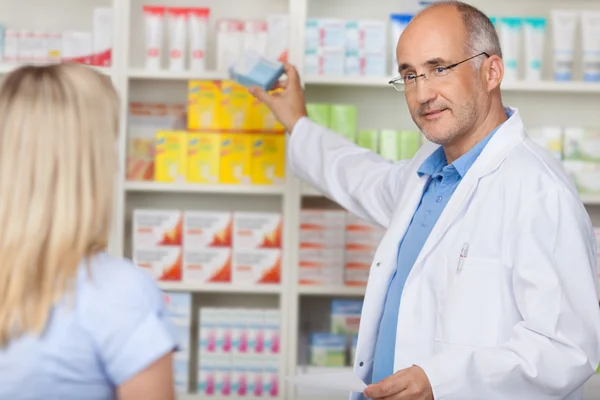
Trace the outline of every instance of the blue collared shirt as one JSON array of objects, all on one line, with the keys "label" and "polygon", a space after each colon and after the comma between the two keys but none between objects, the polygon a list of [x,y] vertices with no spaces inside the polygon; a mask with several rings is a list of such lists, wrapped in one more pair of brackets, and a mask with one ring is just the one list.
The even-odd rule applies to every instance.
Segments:
[{"label": "blue collared shirt", "polygon": [[422,164],[418,170],[419,177],[427,174],[430,178],[426,186],[421,199],[403,239],[399,242],[397,261],[397,268],[390,282],[376,341],[373,365],[372,383],[376,383],[393,374],[394,366],[396,333],[398,321],[398,312],[402,293],[405,282],[430,233],[452,195],[465,175],[499,127],[498,127],[472,148],[472,149],[449,165],[442,147],[433,152]]}]

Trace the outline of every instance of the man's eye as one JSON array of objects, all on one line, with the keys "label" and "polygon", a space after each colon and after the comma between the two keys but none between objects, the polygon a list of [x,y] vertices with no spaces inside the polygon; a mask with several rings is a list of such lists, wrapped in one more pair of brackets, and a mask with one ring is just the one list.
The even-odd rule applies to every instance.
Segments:
[{"label": "man's eye", "polygon": [[407,82],[412,82],[416,80],[416,75],[412,74],[407,74],[406,76],[405,74],[404,81]]},{"label": "man's eye", "polygon": [[442,74],[446,72],[447,70],[447,68],[445,67],[439,66],[441,67],[436,67],[434,70],[436,74]]}]

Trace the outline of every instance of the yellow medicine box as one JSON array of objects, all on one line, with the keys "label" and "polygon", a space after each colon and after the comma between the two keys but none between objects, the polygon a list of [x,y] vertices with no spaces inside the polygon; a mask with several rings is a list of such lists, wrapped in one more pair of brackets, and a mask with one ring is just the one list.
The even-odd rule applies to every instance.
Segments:
[{"label": "yellow medicine box", "polygon": [[252,108],[255,98],[249,92],[247,88],[232,81],[222,81],[221,102],[218,108],[218,125],[221,130],[230,131],[247,131],[252,129]]},{"label": "yellow medicine box", "polygon": [[178,182],[185,182],[187,173],[187,132],[179,131],[159,131],[156,135],[155,158],[155,181],[171,183]]},{"label": "yellow medicine box", "polygon": [[241,133],[221,133],[220,154],[220,183],[227,184],[250,184],[251,158],[252,135]]},{"label": "yellow medicine box", "polygon": [[283,184],[285,180],[285,143],[286,145],[285,134],[252,134],[251,176],[251,180],[252,184],[262,184],[266,185]]},{"label": "yellow medicine box", "polygon": [[251,114],[251,128],[253,131],[272,132],[284,132],[285,130],[284,126],[276,119],[274,115],[268,107],[258,99],[255,99],[252,107]]},{"label": "yellow medicine box", "polygon": [[215,184],[219,182],[220,146],[220,135],[217,133],[188,133],[188,138],[187,181],[194,183],[208,183]]},{"label": "yellow medicine box", "polygon": [[221,81],[208,81],[194,80],[188,82],[188,130],[210,130],[219,129],[219,108],[222,99],[221,86]]}]

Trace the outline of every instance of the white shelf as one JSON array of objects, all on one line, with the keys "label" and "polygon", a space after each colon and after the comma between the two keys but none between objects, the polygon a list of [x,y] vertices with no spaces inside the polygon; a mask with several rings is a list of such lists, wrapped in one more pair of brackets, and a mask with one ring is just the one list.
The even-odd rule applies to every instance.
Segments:
[{"label": "white shelf", "polygon": [[302,182],[302,184],[301,191],[303,196],[308,197],[322,197],[325,195],[319,191],[305,182]]},{"label": "white shelf", "polygon": [[[9,73],[18,68],[22,66],[23,65],[17,64],[4,64],[0,63],[0,74],[5,74]],[[104,67],[92,66],[85,65],[90,68],[94,69],[106,75],[110,75],[112,72],[112,68],[108,67]],[[48,64],[30,64],[40,66],[44,65],[50,65]]]},{"label": "white shelf", "polygon": [[581,195],[581,199],[584,204],[587,205],[600,205],[600,195]]},{"label": "white shelf", "polygon": [[260,195],[283,195],[285,187],[282,185],[237,185],[215,184],[169,183],[134,181],[129,181],[125,183],[125,190],[129,192],[161,192],[184,193],[201,193],[224,194],[237,194]]},{"label": "white shelf", "polygon": [[[206,396],[198,394],[177,394],[176,399],[179,400],[205,400],[208,398],[212,400],[232,400],[235,396],[226,397],[210,396]],[[270,397],[264,396],[260,397],[250,396],[245,396],[241,397],[237,397],[241,400],[266,400],[264,399],[273,400],[280,400],[284,398],[280,396],[278,397]],[[344,396],[344,400],[347,400],[348,396]]]},{"label": "white shelf", "polygon": [[277,284],[249,285],[229,284],[204,284],[180,282],[168,282],[164,281],[158,283],[161,289],[167,291],[179,291],[197,293],[235,293],[258,294],[281,294],[281,286]]},{"label": "white shelf", "polygon": [[128,78],[133,79],[160,80],[223,80],[228,79],[227,73],[220,71],[206,71],[200,72],[186,71],[182,71],[156,70],[156,71],[141,69],[137,69],[133,68],[128,70]]},{"label": "white shelf", "polygon": [[344,286],[314,285],[299,285],[299,294],[309,296],[329,296],[333,297],[337,296],[348,297],[364,297],[365,293],[366,287],[362,286]]},{"label": "white shelf", "polygon": [[524,92],[564,93],[595,93],[600,94],[600,83],[578,81],[566,82],[543,81],[539,82],[518,81],[514,82],[504,81],[501,88],[505,91]]},{"label": "white shelf", "polygon": [[[544,81],[537,82],[521,81],[512,82],[508,81],[504,81],[501,88],[505,91],[516,92],[533,92],[556,93],[593,93],[600,94],[600,83],[577,81],[566,82]],[[304,78],[305,85],[338,86],[346,86],[379,87],[394,90],[389,83],[392,77],[375,77],[353,76],[329,76],[309,75]]]},{"label": "white shelf", "polygon": [[312,75],[308,75],[303,79],[305,84],[310,85],[346,86],[356,86],[379,87],[388,87],[393,90],[393,86],[388,83],[394,77],[376,77],[354,76],[334,76]]}]

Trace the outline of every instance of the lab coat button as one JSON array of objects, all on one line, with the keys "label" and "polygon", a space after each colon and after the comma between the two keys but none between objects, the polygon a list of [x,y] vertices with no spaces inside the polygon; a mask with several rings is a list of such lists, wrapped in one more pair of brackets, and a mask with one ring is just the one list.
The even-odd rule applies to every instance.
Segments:
[{"label": "lab coat button", "polygon": [[377,262],[376,265],[378,267],[382,264],[379,262]]},{"label": "lab coat button", "polygon": [[360,362],[359,365],[361,368],[364,364],[364,362]]}]

